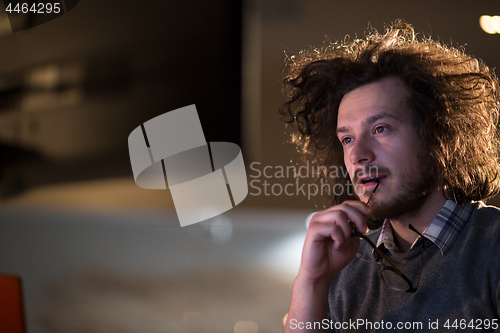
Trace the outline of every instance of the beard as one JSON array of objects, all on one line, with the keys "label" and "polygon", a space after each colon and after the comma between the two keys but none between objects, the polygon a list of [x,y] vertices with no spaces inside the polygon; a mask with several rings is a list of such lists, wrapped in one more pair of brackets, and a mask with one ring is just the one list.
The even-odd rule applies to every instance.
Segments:
[{"label": "beard", "polygon": [[[403,173],[393,196],[383,200],[377,200],[376,192],[369,204],[373,211],[373,214],[367,222],[369,229],[377,229],[381,227],[385,219],[399,219],[407,217],[411,217],[417,215],[427,201],[427,194],[431,193],[435,188],[436,181],[429,171],[428,173],[429,168],[422,168],[422,171],[415,175],[410,175]],[[390,176],[390,171],[382,166],[377,169],[388,176]]]}]

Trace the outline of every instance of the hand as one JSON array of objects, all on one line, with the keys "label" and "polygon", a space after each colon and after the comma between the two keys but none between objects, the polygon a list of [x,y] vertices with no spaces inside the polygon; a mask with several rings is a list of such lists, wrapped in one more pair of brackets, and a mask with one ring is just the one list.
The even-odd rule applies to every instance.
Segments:
[{"label": "hand", "polygon": [[352,228],[356,228],[359,232],[364,233],[368,231],[366,221],[372,212],[371,208],[361,201],[345,201],[345,202],[314,214],[310,221],[303,249],[302,258],[298,278],[311,283],[316,283],[320,282],[327,283],[352,260],[358,250],[360,241],[359,237],[352,237]]}]

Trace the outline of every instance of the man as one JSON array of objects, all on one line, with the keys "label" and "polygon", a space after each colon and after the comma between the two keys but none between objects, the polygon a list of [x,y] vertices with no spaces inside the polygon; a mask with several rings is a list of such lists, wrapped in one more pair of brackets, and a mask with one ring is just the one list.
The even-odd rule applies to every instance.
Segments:
[{"label": "man", "polygon": [[[500,210],[480,202],[500,192],[498,117],[500,101],[496,76],[484,63],[460,51],[416,35],[410,25],[397,21],[382,35],[374,30],[363,39],[348,40],[290,58],[290,69],[284,83],[290,87],[289,99],[281,108],[282,114],[290,115],[300,131],[295,140],[305,154],[319,165],[347,168],[349,177],[329,178],[326,172],[319,176],[331,184],[355,185],[356,196],[342,195],[333,198],[333,206],[314,215],[310,221],[304,245],[300,269],[294,284],[285,332],[348,331],[470,331],[481,330],[500,331]],[[369,225],[377,230],[365,237]]]}]

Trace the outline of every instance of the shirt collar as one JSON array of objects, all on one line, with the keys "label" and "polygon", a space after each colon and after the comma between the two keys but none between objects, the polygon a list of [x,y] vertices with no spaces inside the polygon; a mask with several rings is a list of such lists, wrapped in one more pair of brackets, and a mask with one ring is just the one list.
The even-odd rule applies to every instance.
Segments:
[{"label": "shirt collar", "polygon": [[[427,228],[421,233],[424,237],[432,241],[439,248],[443,255],[451,248],[463,228],[467,222],[474,206],[470,203],[465,203],[461,206],[451,200],[447,200],[443,207]],[[394,241],[392,226],[386,218],[383,224],[377,243],[377,247],[383,245],[389,250],[395,252],[400,252]],[[412,245],[411,249],[416,245],[420,237],[418,237],[416,241]]]}]

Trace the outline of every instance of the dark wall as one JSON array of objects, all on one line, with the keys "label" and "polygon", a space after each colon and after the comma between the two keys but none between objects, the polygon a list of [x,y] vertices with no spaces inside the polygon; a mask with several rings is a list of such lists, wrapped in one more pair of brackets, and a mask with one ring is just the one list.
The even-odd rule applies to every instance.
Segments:
[{"label": "dark wall", "polygon": [[[242,7],[240,1],[227,0],[205,1],[109,1],[87,0],[80,2],[65,14],[49,22],[15,33],[5,33],[0,38],[0,139],[1,194],[9,195],[27,188],[54,182],[127,175],[132,173],[128,157],[127,138],[129,133],[143,122],[163,113],[191,104],[196,104],[207,141],[226,141],[240,144],[241,37]],[[42,84],[33,83],[32,77],[42,71]]]}]

